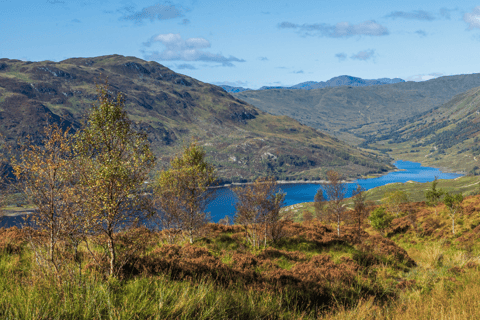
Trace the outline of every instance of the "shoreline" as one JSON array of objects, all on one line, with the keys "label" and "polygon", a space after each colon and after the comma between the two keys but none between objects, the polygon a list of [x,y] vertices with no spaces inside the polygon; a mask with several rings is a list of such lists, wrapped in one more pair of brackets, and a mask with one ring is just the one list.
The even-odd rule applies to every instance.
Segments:
[{"label": "shoreline", "polygon": [[[326,180],[306,180],[308,181],[300,180],[277,180],[277,184],[281,185],[292,184],[326,184],[329,182]],[[369,177],[353,179],[348,179],[340,181],[343,183],[353,183],[357,180],[370,179],[374,179],[388,174],[394,172],[406,171],[406,169],[395,168],[386,172],[382,174],[370,174]],[[3,211],[3,217],[14,217],[28,214],[32,213],[34,209],[30,208],[25,208],[25,210],[9,210],[7,209]],[[253,182],[249,182],[243,183],[236,182],[232,183],[209,187],[209,189],[213,189],[228,188],[233,187],[253,184]],[[455,172],[446,168],[438,168],[441,172],[448,173],[452,173],[462,175],[456,179],[466,175],[466,173]],[[410,161],[408,160],[402,160],[398,159],[394,161]],[[418,162],[423,168],[423,164],[419,162]],[[414,181],[408,181],[404,183],[412,182]],[[0,219],[1,221],[1,214]]]},{"label": "shoreline", "polygon": [[[305,180],[307,181],[301,180],[276,180],[277,184],[327,184],[329,180]],[[373,174],[369,175],[370,177],[351,179],[342,180],[341,183],[354,183],[356,180],[377,178],[383,176],[392,172],[406,171],[406,169],[401,169],[395,168],[397,169],[390,170],[382,174]],[[246,182],[242,183],[238,182],[226,184],[221,185],[209,187],[209,189],[216,189],[235,186],[249,185],[254,183],[252,182]]]}]

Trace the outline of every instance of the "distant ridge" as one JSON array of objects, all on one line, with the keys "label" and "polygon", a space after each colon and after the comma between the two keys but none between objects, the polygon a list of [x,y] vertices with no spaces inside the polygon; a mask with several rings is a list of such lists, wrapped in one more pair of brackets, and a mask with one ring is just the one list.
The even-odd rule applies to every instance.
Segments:
[{"label": "distant ridge", "polygon": [[[263,86],[257,90],[284,89],[296,89],[309,90],[323,88],[327,87],[348,86],[360,87],[367,86],[390,84],[405,82],[405,80],[399,78],[389,79],[391,78],[369,79],[364,79],[347,75],[340,75],[342,76],[334,77],[327,81],[318,82],[314,81],[309,81],[297,84],[289,87],[285,86]],[[254,90],[248,88],[228,86],[229,85],[220,85],[221,88],[230,93],[234,93],[241,92],[249,90]]]},{"label": "distant ridge", "polygon": [[[360,86],[348,85],[335,85],[359,80],[352,79],[347,76],[331,81],[332,86],[309,90],[257,90],[232,93],[233,96],[272,114],[289,116],[307,125],[336,136],[345,141],[356,143],[365,137],[378,132],[390,131],[392,127],[411,117],[417,116],[449,101],[456,95],[480,86],[480,73],[438,77],[427,81],[417,82],[412,81],[381,85]],[[384,79],[379,79],[375,81],[384,82],[389,81]]]}]

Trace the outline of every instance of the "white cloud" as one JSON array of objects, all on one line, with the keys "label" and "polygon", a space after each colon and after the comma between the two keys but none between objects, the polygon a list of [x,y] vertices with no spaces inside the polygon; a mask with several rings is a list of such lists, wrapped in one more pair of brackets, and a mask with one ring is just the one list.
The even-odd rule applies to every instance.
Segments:
[{"label": "white cloud", "polygon": [[286,29],[295,29],[304,35],[308,35],[312,36],[315,35],[335,38],[350,37],[358,35],[379,36],[389,35],[388,29],[372,20],[353,25],[347,22],[340,22],[335,25],[331,25],[323,23],[317,24],[305,24],[301,25],[288,22],[283,22],[278,25],[279,28]]},{"label": "white cloud", "polygon": [[471,13],[465,13],[463,17],[463,20],[469,25],[468,30],[471,30],[475,28],[479,28],[480,30],[480,6],[478,6],[474,8]]},{"label": "white cloud", "polygon": [[158,34],[143,44],[148,47],[150,47],[155,43],[161,43],[164,47],[164,51],[153,51],[149,53],[144,52],[144,57],[149,60],[162,61],[198,61],[219,63],[223,66],[234,66],[232,62],[245,62],[245,60],[231,56],[227,57],[220,54],[214,54],[200,49],[210,48],[211,46],[210,42],[203,38],[190,38],[185,40],[178,34],[168,33],[170,34]]}]

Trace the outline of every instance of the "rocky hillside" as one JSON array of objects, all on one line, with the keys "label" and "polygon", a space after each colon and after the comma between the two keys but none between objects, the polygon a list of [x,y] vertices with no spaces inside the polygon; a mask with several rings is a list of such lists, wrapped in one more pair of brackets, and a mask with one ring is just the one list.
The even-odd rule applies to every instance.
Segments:
[{"label": "rocky hillside", "polygon": [[379,131],[388,131],[392,127],[413,116],[417,116],[447,102],[456,95],[476,87],[480,86],[480,74],[471,74],[442,77],[422,82],[408,82],[371,86],[341,86],[310,90],[262,90],[233,93],[236,98],[241,99],[265,111],[278,115],[286,115],[294,118],[302,123],[335,135],[346,141],[355,142],[360,142],[363,137]]},{"label": "rocky hillside", "polygon": [[195,136],[208,152],[208,158],[217,166],[219,175],[227,181],[240,181],[249,180],[261,175],[272,174],[282,179],[323,178],[327,169],[337,169],[350,178],[373,172],[382,172],[391,168],[387,159],[350,147],[334,138],[330,137],[285,116],[273,116],[233,97],[220,88],[174,72],[155,62],[148,62],[132,57],[112,55],[92,58],[73,58],[56,63],[51,61],[27,62],[16,60],[0,59],[0,132],[10,141],[22,141],[28,135],[39,141],[43,126],[49,122],[61,123],[65,126],[79,127],[91,105],[97,101],[95,83],[103,84],[107,77],[112,93],[121,92],[126,94],[126,110],[138,129],[148,132],[148,137],[159,160],[159,167],[167,165],[173,154],[181,151],[181,147]]}]

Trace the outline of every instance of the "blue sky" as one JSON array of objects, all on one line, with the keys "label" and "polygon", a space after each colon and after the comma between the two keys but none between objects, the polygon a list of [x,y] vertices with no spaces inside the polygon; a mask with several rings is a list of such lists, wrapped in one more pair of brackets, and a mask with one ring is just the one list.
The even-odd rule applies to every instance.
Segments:
[{"label": "blue sky", "polygon": [[90,57],[111,54],[118,54],[156,61],[176,71],[206,82],[256,88],[265,85],[291,85],[306,81],[324,81],[336,76],[345,74],[370,79],[386,77],[418,81],[444,75],[480,73],[480,1],[390,1],[386,0],[372,1],[306,1],[264,0],[223,1],[189,0],[173,2],[114,0],[0,0],[0,58],[5,58],[35,61],[46,60],[58,61],[73,57]]}]

